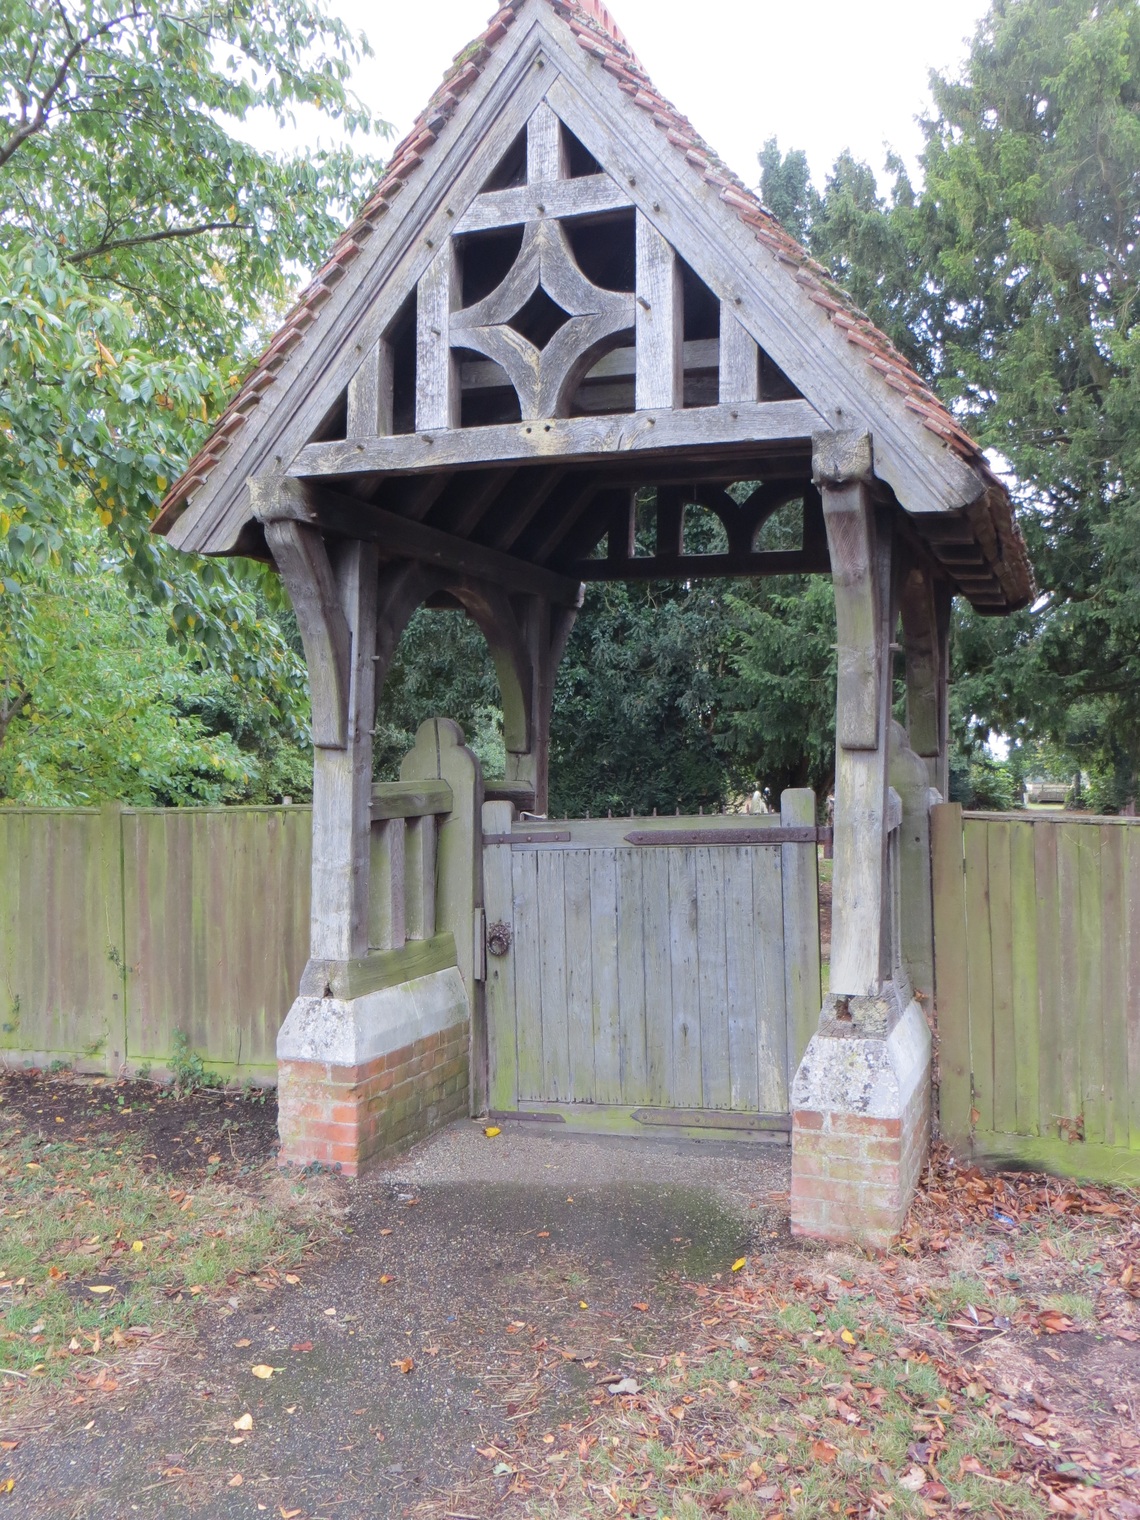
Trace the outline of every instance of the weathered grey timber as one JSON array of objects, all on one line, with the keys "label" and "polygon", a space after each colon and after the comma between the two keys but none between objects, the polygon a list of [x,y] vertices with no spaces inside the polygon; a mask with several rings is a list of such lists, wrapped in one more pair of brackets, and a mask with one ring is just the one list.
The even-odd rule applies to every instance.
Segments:
[{"label": "weathered grey timber", "polygon": [[[505,0],[483,39],[464,55],[209,442],[171,493],[156,526],[179,548],[269,557],[287,580],[311,671],[315,768],[312,959],[281,1059],[295,1064],[321,1049],[377,1053],[378,1027],[452,1032],[470,1017],[471,1102],[604,1122],[646,1111],[712,1114],[786,1116],[793,1069],[802,1060],[815,1098],[851,999],[916,1031],[912,989],[930,990],[929,801],[947,780],[949,616],[956,592],[988,614],[1027,605],[1035,587],[1007,493],[978,448],[907,364],[658,95],[599,0]],[[817,822],[811,797],[790,792],[765,848],[739,819],[545,824],[554,682],[588,582],[829,573],[835,584],[839,663],[834,842],[832,997],[819,1028]],[[401,773],[418,794],[371,791],[375,701],[409,620],[423,604],[469,616],[485,636],[501,691],[506,767],[480,824],[484,784],[454,725],[431,719]],[[903,1207],[930,1116],[925,1046],[915,1038],[904,1092],[912,1147],[891,1209]],[[456,964],[425,1005],[410,975],[451,933]],[[685,521],[697,510],[719,518],[728,547],[697,555]],[[905,655],[906,732],[890,725],[895,653]],[[403,963],[409,980],[352,998],[335,991],[375,986]],[[440,1045],[408,1056],[414,1083]],[[489,942],[491,1042],[482,1005]],[[656,510],[655,544],[646,549],[646,512]],[[778,551],[763,527],[781,512]]]},{"label": "weathered grey timber", "polygon": [[789,1082],[820,1011],[820,972],[815,828],[793,822],[816,812],[811,792],[788,792],[781,818],[757,819],[743,832],[735,818],[600,820],[508,828],[510,805],[489,802],[484,809],[486,911],[490,944],[487,987],[491,1110],[503,1114],[526,1112],[601,1131],[634,1132],[638,1126],[726,1130],[769,1136],[787,1131]]}]

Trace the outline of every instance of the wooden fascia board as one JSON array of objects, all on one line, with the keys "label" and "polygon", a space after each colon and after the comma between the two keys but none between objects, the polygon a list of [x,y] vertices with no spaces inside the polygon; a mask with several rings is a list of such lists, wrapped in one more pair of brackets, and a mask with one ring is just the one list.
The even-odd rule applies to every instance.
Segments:
[{"label": "wooden fascia board", "polygon": [[[706,184],[646,114],[630,103],[601,64],[578,48],[568,49],[558,31],[563,25],[552,13],[542,12],[541,23],[557,56],[558,75],[546,94],[550,104],[647,217],[738,316],[745,327],[834,428],[872,432],[878,471],[908,511],[919,513],[955,510],[976,499],[985,488],[981,476],[906,414],[898,398],[798,286],[793,273],[778,264],[713,186]],[[718,267],[710,268],[709,248],[716,249]]]},{"label": "wooden fascia board", "polygon": [[544,96],[553,68],[537,66],[548,40],[538,31],[539,6],[518,19],[430,150],[429,163],[392,203],[362,251],[323,306],[311,332],[287,358],[250,422],[215,466],[166,537],[174,548],[217,555],[231,551],[251,516],[246,491],[247,479],[283,469],[312,435],[367,353],[388,327],[445,239],[481,191],[487,178]]},{"label": "wooden fascia board", "polygon": [[822,430],[819,413],[805,400],[729,404],[684,410],[665,410],[493,425],[476,429],[455,429],[311,444],[302,449],[287,473],[303,480],[366,474],[422,472],[513,463],[524,464],[547,460],[586,464],[632,453],[660,453],[672,450],[768,443],[802,445]]}]

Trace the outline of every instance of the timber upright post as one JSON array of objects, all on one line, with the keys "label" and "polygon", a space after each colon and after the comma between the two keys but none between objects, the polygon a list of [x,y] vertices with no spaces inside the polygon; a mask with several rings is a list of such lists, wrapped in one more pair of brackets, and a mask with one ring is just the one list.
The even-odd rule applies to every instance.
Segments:
[{"label": "timber upright post", "polygon": [[379,578],[376,545],[353,539],[327,541],[319,528],[307,522],[305,490],[294,482],[251,482],[254,507],[297,614],[310,676],[314,754],[313,847],[310,959],[277,1041],[281,1162],[329,1165],[351,1176],[469,1110],[468,1070],[471,1028],[471,931],[478,879],[469,867],[465,890],[456,888],[436,841],[441,831],[451,849],[450,819],[479,818],[483,781],[458,727],[435,719],[422,727],[404,769],[405,783],[389,788],[372,786],[372,759],[377,683],[384,678],[386,645],[378,630]]},{"label": "timber upright post", "polygon": [[890,514],[876,507],[871,487],[874,474],[869,436],[835,433],[816,438],[812,472],[822,495],[835,588],[838,641],[838,683],[831,987],[818,1026],[793,1081],[793,1232],[882,1249],[899,1233],[927,1154],[931,1127],[931,1034],[911,988],[902,949],[899,850],[903,808],[892,784],[892,643],[898,616],[896,544]]}]

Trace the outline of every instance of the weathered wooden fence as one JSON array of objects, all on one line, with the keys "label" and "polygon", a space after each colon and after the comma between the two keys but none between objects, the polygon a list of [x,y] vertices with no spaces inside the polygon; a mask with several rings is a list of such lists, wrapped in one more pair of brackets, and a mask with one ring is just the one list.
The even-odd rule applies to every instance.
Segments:
[{"label": "weathered wooden fence", "polygon": [[1140,1179],[1140,821],[1060,815],[964,814],[958,805],[944,803],[932,811],[936,995],[940,1049],[942,1134],[984,1156],[1041,1164],[1074,1175]]},{"label": "weathered wooden fence", "polygon": [[0,809],[0,1060],[11,1067],[65,1061],[85,1070],[116,1073],[125,1066],[167,1068],[178,1032],[224,1076],[271,1077],[275,1071],[275,1034],[297,991],[309,946],[311,818],[309,808],[155,810],[106,809],[65,811]]}]

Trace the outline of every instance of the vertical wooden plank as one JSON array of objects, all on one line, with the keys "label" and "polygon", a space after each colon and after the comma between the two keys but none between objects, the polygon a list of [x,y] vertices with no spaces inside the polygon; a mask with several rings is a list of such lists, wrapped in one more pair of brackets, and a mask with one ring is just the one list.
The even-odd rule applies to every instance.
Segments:
[{"label": "vertical wooden plank", "polygon": [[541,991],[542,1043],[544,1083],[543,1094],[548,1101],[568,1101],[572,1095],[569,1062],[568,1006],[565,910],[564,853],[547,849],[536,854],[539,931],[539,968]]},{"label": "vertical wooden plank", "polygon": [[680,1107],[702,1107],[702,1076],[700,998],[697,951],[697,893],[695,851],[688,847],[667,850],[669,861],[669,909],[673,1031],[672,1035],[674,1103]]},{"label": "vertical wooden plank", "polygon": [[723,860],[726,961],[726,1003],[728,1034],[729,1108],[753,1113],[759,1109],[759,1027],[761,1016],[757,998],[755,950],[757,940],[765,931],[765,926],[756,922],[753,895],[752,856],[761,852],[755,846],[723,847],[719,852]]},{"label": "vertical wooden plank", "polygon": [[681,407],[683,400],[683,297],[679,263],[672,247],[643,214],[638,211],[636,242],[636,362],[635,403],[637,410]]},{"label": "vertical wooden plank", "polygon": [[993,969],[992,957],[987,823],[981,820],[964,819],[964,850],[966,870],[966,919],[968,935],[968,973],[973,1106],[978,1112],[977,1127],[991,1133],[994,1128],[993,1086],[994,1082]]},{"label": "vertical wooden plank", "polygon": [[390,436],[393,430],[393,396],[394,392],[393,355],[391,344],[381,339],[370,348],[347,389],[347,425],[346,434],[349,439]]},{"label": "vertical wooden plank", "polygon": [[1084,1135],[1087,1142],[1103,1143],[1105,1139],[1105,1083],[1102,972],[1102,925],[1101,828],[1094,823],[1080,823],[1072,826],[1076,832],[1080,900],[1078,953],[1079,999],[1074,1010],[1079,1028],[1080,1110],[1084,1117]]},{"label": "vertical wooden plank", "polygon": [[676,1101],[673,1091],[673,1010],[669,905],[670,901],[669,872],[670,849],[658,848],[646,851],[643,862],[645,1001],[647,1067],[647,1103],[671,1107]]},{"label": "vertical wooden plank", "polygon": [[1140,1151],[1140,825],[1129,825],[1126,830],[1125,872],[1127,913],[1127,957],[1122,1011],[1126,1026],[1128,1089],[1128,1146],[1133,1151]]},{"label": "vertical wooden plank", "polygon": [[971,1076],[969,1033],[968,974],[962,810],[959,804],[943,803],[931,810],[931,829],[935,954],[935,1002],[940,1054],[940,1122],[942,1135],[952,1142],[961,1142],[970,1134]]},{"label": "vertical wooden plank", "polygon": [[[785,888],[783,858],[786,848],[761,847],[751,849],[754,922],[753,936],[756,991],[758,1106],[760,1112],[779,1113],[788,1111],[791,1083],[801,1055],[796,1049],[796,1024],[788,1010],[789,948],[785,936]],[[818,967],[818,928],[816,932],[816,961]],[[813,1024],[818,1021],[819,1009],[816,1005]]]},{"label": "vertical wooden plank", "polygon": [[[818,1025],[822,1002],[817,846],[813,844],[780,846],[782,890],[781,915],[785,977],[787,1070],[789,1083]],[[781,795],[781,824],[786,827],[815,825],[817,799],[810,789],[788,789]]]},{"label": "vertical wooden plank", "polygon": [[1039,1111],[1039,1133],[1043,1136],[1057,1136],[1057,1119],[1063,1113],[1062,1070],[1062,1048],[1067,1037],[1063,1022],[1061,984],[1061,910],[1058,853],[1059,825],[1042,821],[1033,824],[1038,961],[1039,1062],[1038,1067]]},{"label": "vertical wooden plank", "polygon": [[643,854],[636,850],[625,849],[617,851],[617,916],[622,1102],[638,1107],[649,1102],[645,960],[645,936],[643,902]]},{"label": "vertical wooden plank", "polygon": [[460,398],[457,367],[450,342],[450,316],[456,304],[457,271],[454,251],[449,238],[419,282],[417,302],[416,431],[458,427]]},{"label": "vertical wooden plank", "polygon": [[723,848],[698,847],[695,852],[697,896],[697,943],[701,1033],[701,1054],[703,1107],[727,1110],[730,1105],[729,1050]]},{"label": "vertical wooden plank", "polygon": [[543,1099],[542,997],[540,953],[542,926],[538,911],[538,855],[530,852],[512,852],[511,863],[513,889],[515,996],[517,1015],[518,1084],[520,1102]]},{"label": "vertical wooden plank", "polygon": [[595,1041],[593,1006],[590,851],[569,851],[564,858],[564,888],[566,947],[568,1041],[572,1101],[590,1104],[595,1101]]},{"label": "vertical wooden plank", "polygon": [[1057,1032],[1060,1056],[1059,1106],[1055,1112],[1058,1118],[1076,1121],[1082,1113],[1080,1064],[1081,1048],[1080,1000],[1082,996],[1081,975],[1081,891],[1080,848],[1081,824],[1058,824],[1057,859],[1060,935],[1060,961],[1059,1006],[1061,1013],[1061,1026]]},{"label": "vertical wooden plank", "polygon": [[436,930],[436,864],[437,828],[435,816],[429,816],[407,820],[405,840],[405,930],[407,939],[421,941],[434,937]]},{"label": "vertical wooden plank", "polygon": [[543,101],[529,119],[527,130],[527,178],[529,184],[540,184],[567,177],[569,171],[561,121],[548,104]]},{"label": "vertical wooden plank", "polygon": [[369,948],[383,950],[403,947],[407,937],[406,908],[406,821],[402,819],[389,819],[372,823],[370,845],[370,919]]},{"label": "vertical wooden plank", "polygon": [[1017,1134],[1033,1136],[1039,1133],[1040,1008],[1038,995],[1037,904],[1035,880],[1034,825],[1023,821],[1010,824],[1012,979],[1014,1056],[1016,1064],[1016,1102]]},{"label": "vertical wooden plank", "polygon": [[[484,852],[484,895],[488,930],[503,923],[511,932],[512,944],[505,955],[488,955],[486,990],[486,1006],[489,1058],[489,1103],[492,1110],[507,1111],[515,1109],[518,1103],[518,1062],[516,1018],[513,883],[510,845],[486,845]],[[482,825],[484,833],[502,835],[510,832],[513,809],[510,803],[485,803],[482,810]]]},{"label": "vertical wooden plank", "polygon": [[595,1053],[595,1101],[601,1104],[617,1104],[621,1099],[620,1006],[617,955],[617,904],[616,851],[612,849],[592,849],[590,853],[592,994]]},{"label": "vertical wooden plank", "polygon": [[994,1067],[992,1082],[994,1131],[1005,1134],[1017,1133],[1017,1056],[1014,1033],[1011,856],[1010,823],[989,821],[984,824],[989,884],[990,937]]},{"label": "vertical wooden plank", "polygon": [[1103,1037],[1105,1094],[1105,1142],[1115,1146],[1128,1147],[1128,1075],[1127,1004],[1125,989],[1128,943],[1124,867],[1128,831],[1125,827],[1103,826],[1101,830],[1101,923],[1100,952],[1102,979],[1100,1007],[1097,1011]]},{"label": "vertical wooden plank", "polygon": [[719,367],[719,399],[722,405],[737,402],[754,402],[760,400],[760,366],[758,345],[742,325],[730,303],[722,302],[720,312]]}]

